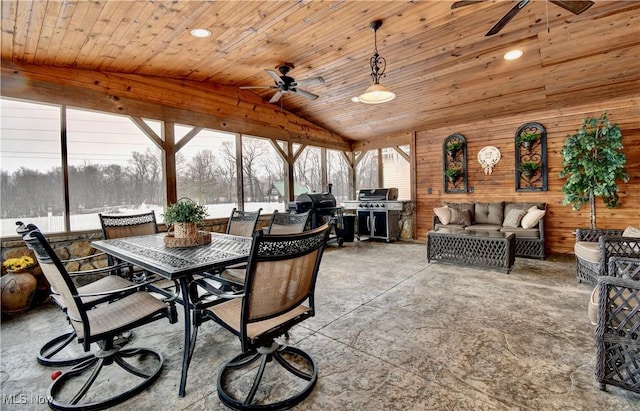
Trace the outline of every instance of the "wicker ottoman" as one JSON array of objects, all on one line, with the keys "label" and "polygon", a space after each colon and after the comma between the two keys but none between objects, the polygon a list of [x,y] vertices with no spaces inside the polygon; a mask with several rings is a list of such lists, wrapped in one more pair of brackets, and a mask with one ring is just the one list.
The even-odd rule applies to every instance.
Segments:
[{"label": "wicker ottoman", "polygon": [[427,233],[427,254],[428,262],[435,260],[470,266],[478,266],[499,269],[509,272],[515,261],[515,234],[511,233],[480,231],[474,231],[458,229],[441,229],[437,231],[431,231]]}]

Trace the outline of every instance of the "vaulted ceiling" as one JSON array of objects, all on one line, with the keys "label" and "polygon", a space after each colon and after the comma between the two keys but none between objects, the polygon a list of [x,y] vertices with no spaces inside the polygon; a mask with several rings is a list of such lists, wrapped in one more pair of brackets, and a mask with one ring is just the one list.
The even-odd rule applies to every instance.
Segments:
[{"label": "vaulted ceiling", "polygon": [[[451,1],[85,1],[2,0],[2,61],[164,77],[235,86],[273,85],[273,80],[264,72],[288,61],[296,67],[288,74],[297,79],[321,75],[326,83],[303,88],[320,96],[316,101],[287,93],[279,103],[284,109],[349,139],[359,141],[446,125],[509,115],[551,107],[558,108],[614,96],[637,95],[640,85],[640,1],[600,1],[578,16],[548,1],[531,1],[500,33],[486,38],[485,33],[517,3],[510,1],[487,1],[451,10]],[[394,101],[374,106],[350,101],[371,84],[369,61],[374,49],[374,34],[368,23],[379,18],[384,23],[377,33],[378,52],[387,60],[387,72],[380,82],[398,94]],[[514,61],[503,60],[503,54],[514,47],[524,51],[523,57]],[[193,28],[208,28],[213,36],[201,39],[189,35]],[[268,102],[274,90],[252,89]]]}]

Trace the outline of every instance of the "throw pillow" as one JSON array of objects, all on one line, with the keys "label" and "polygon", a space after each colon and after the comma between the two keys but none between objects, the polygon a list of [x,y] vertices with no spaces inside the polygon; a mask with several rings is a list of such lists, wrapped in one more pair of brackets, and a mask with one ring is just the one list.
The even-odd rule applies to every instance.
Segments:
[{"label": "throw pillow", "polygon": [[538,209],[536,206],[532,206],[522,218],[521,223],[522,228],[528,229],[533,227],[538,224],[539,220],[543,218],[547,211]]},{"label": "throw pillow", "polygon": [[521,223],[522,218],[524,217],[527,212],[523,210],[511,209],[508,213],[504,220],[502,224],[505,227],[519,227]]},{"label": "throw pillow", "polygon": [[624,231],[622,235],[624,237],[636,237],[640,238],[640,228],[637,228],[632,226],[628,226]]},{"label": "throw pillow", "polygon": [[459,225],[468,226],[471,224],[471,210],[461,210],[454,208],[450,208],[451,215],[450,224],[455,224]]},{"label": "throw pillow", "polygon": [[450,209],[446,206],[442,206],[444,207],[434,208],[434,212],[440,221],[443,225],[448,225],[451,219],[451,213]]}]

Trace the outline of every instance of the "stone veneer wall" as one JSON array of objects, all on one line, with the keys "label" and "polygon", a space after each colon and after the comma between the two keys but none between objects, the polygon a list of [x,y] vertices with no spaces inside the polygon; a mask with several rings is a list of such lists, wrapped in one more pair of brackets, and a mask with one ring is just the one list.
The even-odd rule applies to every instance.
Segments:
[{"label": "stone veneer wall", "polygon": [[409,240],[413,239],[413,202],[408,201],[403,203],[403,210],[401,211],[399,223],[400,238],[405,240]]}]

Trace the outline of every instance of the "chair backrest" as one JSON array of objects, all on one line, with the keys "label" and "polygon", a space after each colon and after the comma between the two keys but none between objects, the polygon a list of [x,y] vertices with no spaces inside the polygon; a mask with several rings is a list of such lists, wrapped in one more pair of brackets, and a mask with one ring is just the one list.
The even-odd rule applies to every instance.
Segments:
[{"label": "chair backrest", "polygon": [[254,212],[241,211],[234,208],[228,221],[226,233],[228,234],[247,237],[252,237],[254,233],[261,212],[261,208]]},{"label": "chair backrest", "polygon": [[154,211],[145,213],[133,215],[107,215],[99,214],[103,235],[105,239],[113,239],[117,238],[153,234],[158,233],[158,229]]},{"label": "chair backrest", "polygon": [[269,319],[290,312],[306,301],[308,309],[297,321],[314,315],[314,292],[317,275],[324,249],[328,239],[330,226],[326,224],[320,227],[299,234],[287,235],[267,235],[260,230],[255,233],[247,268],[245,287],[245,295],[242,302],[241,337],[244,351],[248,344],[247,328],[250,323]]},{"label": "chair backrest", "polygon": [[[29,249],[33,250],[43,273],[53,289],[58,293],[67,311],[67,315],[70,321],[74,323],[74,328],[79,327],[84,327],[88,322],[86,312],[83,307],[81,299],[71,278],[64,266],[46,239],[37,227],[30,224],[17,229],[19,233],[23,232],[26,227],[30,230],[23,235],[23,239]],[[87,335],[87,328],[84,335]]]},{"label": "chair backrest", "polygon": [[310,211],[298,214],[290,213],[279,213],[276,209],[272,215],[271,221],[267,233],[272,235],[277,234],[293,234],[302,233],[305,229],[310,215]]}]

